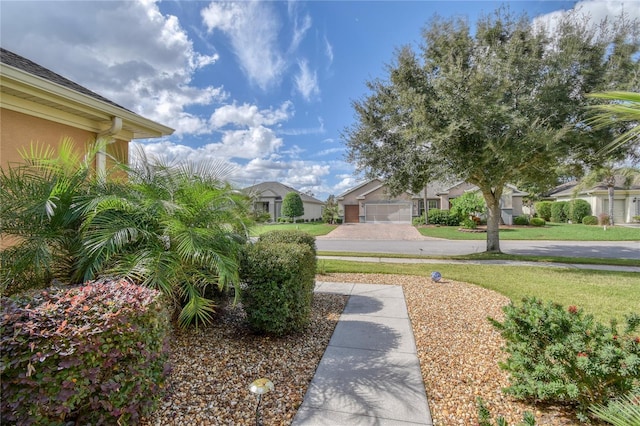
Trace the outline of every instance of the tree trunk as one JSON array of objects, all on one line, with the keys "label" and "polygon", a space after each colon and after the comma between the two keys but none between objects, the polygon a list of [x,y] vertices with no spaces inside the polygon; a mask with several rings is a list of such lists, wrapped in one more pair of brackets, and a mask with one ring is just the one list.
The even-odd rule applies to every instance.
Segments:
[{"label": "tree trunk", "polygon": [[608,186],[608,202],[609,204],[608,209],[609,221],[609,225],[612,226],[614,225],[614,186]]},{"label": "tree trunk", "polygon": [[499,227],[501,219],[500,199],[502,191],[502,187],[500,190],[483,190],[483,196],[487,205],[488,210],[487,225],[487,253],[501,253],[499,238]]},{"label": "tree trunk", "polygon": [[425,225],[427,225],[429,224],[428,219],[428,208],[427,189],[427,183],[425,183],[424,192],[424,211],[425,221]]}]

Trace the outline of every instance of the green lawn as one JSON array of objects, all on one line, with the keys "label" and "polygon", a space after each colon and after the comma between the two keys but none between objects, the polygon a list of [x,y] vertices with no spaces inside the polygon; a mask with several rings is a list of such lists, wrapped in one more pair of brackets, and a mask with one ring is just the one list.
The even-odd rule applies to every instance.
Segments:
[{"label": "green lawn", "polygon": [[335,229],[337,225],[331,225],[320,222],[316,222],[312,223],[284,224],[274,224],[258,225],[252,228],[251,229],[251,236],[258,236],[263,233],[274,230],[300,230],[314,236],[318,236],[325,235]]},{"label": "green lawn", "polygon": [[408,264],[370,263],[321,259],[319,263],[319,272],[378,273],[430,276],[431,272],[436,270],[442,273],[443,279],[442,285],[446,285],[446,279],[467,282],[496,291],[518,302],[525,296],[535,296],[544,300],[551,300],[564,306],[574,305],[584,308],[586,312],[593,314],[599,321],[608,322],[612,318],[622,320],[626,314],[635,313],[640,314],[640,274],[636,273],[535,267],[461,264]]},{"label": "green lawn", "polygon": [[446,261],[447,259],[456,260],[481,261],[483,260],[502,261],[550,262],[555,263],[598,265],[608,265],[638,267],[640,264],[637,259],[597,258],[567,257],[544,255],[539,256],[523,255],[517,255],[502,253],[486,253],[486,252],[461,255],[419,255],[411,254],[358,252],[328,251],[319,251],[318,256],[350,257],[400,258],[419,259],[432,259]]},{"label": "green lawn", "polygon": [[[591,226],[579,224],[563,224],[549,223],[543,227],[524,226],[504,228],[500,230],[500,240],[556,240],[579,241],[640,241],[640,228],[633,228],[621,226],[609,227],[605,230],[602,226]],[[435,226],[417,227],[421,235],[454,240],[486,240],[486,233],[471,233],[458,231],[459,227]]]}]

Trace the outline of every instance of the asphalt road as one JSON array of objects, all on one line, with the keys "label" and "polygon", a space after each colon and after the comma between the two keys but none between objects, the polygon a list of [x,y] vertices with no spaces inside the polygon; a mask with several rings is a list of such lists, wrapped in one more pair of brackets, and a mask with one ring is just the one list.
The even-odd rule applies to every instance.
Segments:
[{"label": "asphalt road", "polygon": [[[486,251],[486,241],[468,240],[463,241],[457,240],[360,240],[334,239],[319,239],[315,240],[318,251],[380,253],[427,255],[458,255],[478,253]],[[628,242],[538,241],[500,241],[501,252],[520,255],[579,257],[637,259],[640,267],[640,242],[636,241]]]}]

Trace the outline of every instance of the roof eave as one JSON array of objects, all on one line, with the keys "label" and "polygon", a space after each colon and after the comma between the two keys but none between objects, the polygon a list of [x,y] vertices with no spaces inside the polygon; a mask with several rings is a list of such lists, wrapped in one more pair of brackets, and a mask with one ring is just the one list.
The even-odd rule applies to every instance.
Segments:
[{"label": "roof eave", "polygon": [[3,86],[10,85],[16,90],[28,90],[31,96],[41,96],[62,106],[90,110],[97,115],[103,117],[107,127],[112,117],[121,117],[123,125],[132,129],[133,139],[156,138],[171,135],[174,129],[141,116],[135,113],[105,102],[34,75],[4,63],[0,63],[0,74]]}]

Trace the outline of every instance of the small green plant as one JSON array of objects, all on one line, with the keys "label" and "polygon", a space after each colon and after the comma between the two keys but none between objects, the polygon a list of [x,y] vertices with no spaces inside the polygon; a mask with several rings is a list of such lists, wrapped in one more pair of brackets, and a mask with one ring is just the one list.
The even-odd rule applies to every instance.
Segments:
[{"label": "small green plant", "polygon": [[515,225],[524,226],[529,225],[529,220],[528,216],[525,215],[521,215],[514,218],[514,223]]},{"label": "small green plant", "polygon": [[610,401],[606,406],[601,404],[595,405],[590,408],[591,413],[600,419],[610,423],[615,426],[636,426],[640,425],[640,388],[633,393],[618,399]]},{"label": "small green plant", "polygon": [[598,219],[596,216],[588,215],[590,216],[586,216],[582,219],[582,223],[585,225],[598,225]]},{"label": "small green plant", "polygon": [[149,413],[163,389],[168,370],[168,313],[160,292],[123,281],[101,281],[70,289],[50,289],[1,299],[2,314],[0,318],[1,345],[0,366],[2,397],[0,404],[3,423],[12,424],[137,424],[141,415]]},{"label": "small green plant", "polygon": [[640,315],[627,316],[625,330],[621,332],[613,320],[609,328],[595,321],[592,315],[586,315],[574,305],[564,309],[561,305],[549,302],[545,303],[534,298],[524,298],[521,307],[512,303],[504,307],[505,316],[504,323],[489,319],[506,341],[505,350],[510,357],[500,366],[510,373],[511,385],[503,391],[518,398],[576,405],[580,419],[585,419],[589,405],[606,403],[609,399],[624,395],[632,390],[640,376],[640,337],[634,334],[640,325]]},{"label": "small green plant", "polygon": [[[491,413],[487,406],[482,398],[478,397],[476,401],[477,402],[477,406],[478,426],[493,426],[493,423],[491,421]],[[523,420],[518,426],[536,426],[535,418],[532,413],[528,411],[524,413]],[[495,426],[509,426],[503,416],[497,416]]]},{"label": "small green plant", "polygon": [[535,217],[531,219],[530,224],[531,226],[540,227],[545,226],[546,223],[544,219],[540,217]]},{"label": "small green plant", "polygon": [[412,219],[412,225],[415,226],[425,225],[426,223],[425,216],[423,215],[419,216]]},{"label": "small green plant", "polygon": [[461,223],[461,226],[466,229],[476,229],[477,227],[477,223],[472,218],[468,217],[467,217],[463,219]]}]

